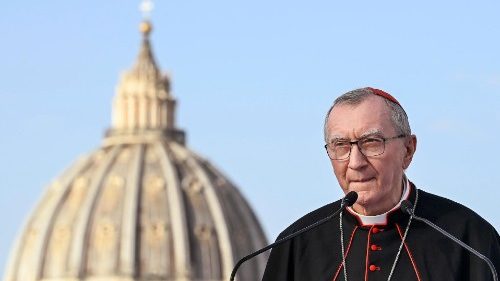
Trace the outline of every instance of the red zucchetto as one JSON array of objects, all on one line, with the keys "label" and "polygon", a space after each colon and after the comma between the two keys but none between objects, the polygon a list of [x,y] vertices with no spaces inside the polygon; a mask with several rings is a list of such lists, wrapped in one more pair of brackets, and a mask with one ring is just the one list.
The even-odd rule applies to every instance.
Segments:
[{"label": "red zucchetto", "polygon": [[367,87],[367,89],[370,89],[373,93],[374,94],[380,96],[389,100],[397,104],[402,107],[402,106],[393,96],[386,92],[382,90],[370,87]]}]

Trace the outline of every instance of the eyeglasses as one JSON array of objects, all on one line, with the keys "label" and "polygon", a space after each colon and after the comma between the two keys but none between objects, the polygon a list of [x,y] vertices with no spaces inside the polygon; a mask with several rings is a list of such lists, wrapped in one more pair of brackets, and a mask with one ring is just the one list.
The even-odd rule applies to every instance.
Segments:
[{"label": "eyeglasses", "polygon": [[369,157],[377,156],[383,154],[385,150],[385,142],[391,140],[402,138],[407,136],[404,134],[402,134],[397,136],[388,138],[379,137],[371,136],[362,138],[355,141],[343,140],[338,140],[332,143],[329,143],[324,146],[330,159],[335,160],[345,160],[349,158],[351,153],[353,143],[357,145],[359,150],[364,156]]}]

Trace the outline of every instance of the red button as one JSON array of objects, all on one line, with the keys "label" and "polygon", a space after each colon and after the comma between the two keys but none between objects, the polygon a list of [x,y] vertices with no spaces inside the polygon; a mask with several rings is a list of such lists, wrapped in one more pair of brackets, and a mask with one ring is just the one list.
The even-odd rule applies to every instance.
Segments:
[{"label": "red button", "polygon": [[370,246],[370,247],[372,251],[381,250],[382,248],[377,245],[373,244]]},{"label": "red button", "polygon": [[376,227],[373,227],[372,229],[372,233],[376,233],[375,234],[381,231],[380,230],[380,229]]},{"label": "red button", "polygon": [[373,264],[369,266],[369,270],[373,272],[373,271],[380,270],[380,268],[375,265],[373,265]]}]

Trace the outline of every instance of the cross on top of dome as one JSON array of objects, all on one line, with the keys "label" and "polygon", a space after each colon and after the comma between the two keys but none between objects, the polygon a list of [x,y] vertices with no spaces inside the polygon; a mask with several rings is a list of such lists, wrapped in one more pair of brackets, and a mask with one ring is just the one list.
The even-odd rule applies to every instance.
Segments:
[{"label": "cross on top of dome", "polygon": [[150,17],[151,11],[152,11],[154,7],[154,3],[150,0],[143,0],[140,5],[140,10],[143,14],[143,16],[144,20],[148,20]]},{"label": "cross on top of dome", "polygon": [[150,0],[142,0],[141,4],[140,4],[139,8],[143,15],[143,20],[140,25],[140,30],[146,38],[148,36],[152,30],[152,26],[150,20],[150,15],[154,7],[154,3]]}]

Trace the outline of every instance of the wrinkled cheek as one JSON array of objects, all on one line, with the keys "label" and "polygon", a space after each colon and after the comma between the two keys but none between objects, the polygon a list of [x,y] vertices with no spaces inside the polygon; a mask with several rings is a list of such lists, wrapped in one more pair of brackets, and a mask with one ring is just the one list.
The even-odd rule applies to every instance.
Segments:
[{"label": "wrinkled cheek", "polygon": [[341,167],[337,167],[332,163],[334,173],[338,182],[343,190],[347,190],[348,186],[346,178],[346,170]]},{"label": "wrinkled cheek", "polygon": [[351,191],[349,188],[348,184],[344,182],[339,182],[341,188],[344,193],[349,193],[347,192]]},{"label": "wrinkled cheek", "polygon": [[346,191],[350,190],[349,187],[349,185],[345,177],[341,177],[336,175],[337,176],[337,180],[342,190],[346,192]]}]

